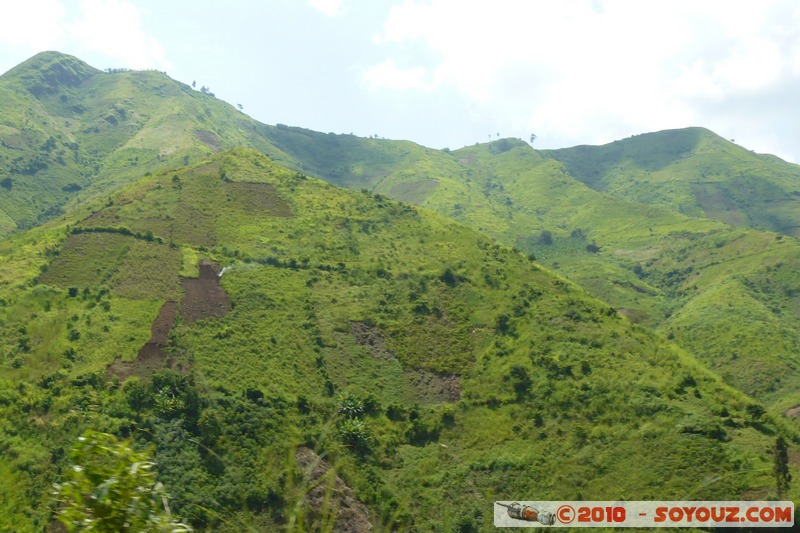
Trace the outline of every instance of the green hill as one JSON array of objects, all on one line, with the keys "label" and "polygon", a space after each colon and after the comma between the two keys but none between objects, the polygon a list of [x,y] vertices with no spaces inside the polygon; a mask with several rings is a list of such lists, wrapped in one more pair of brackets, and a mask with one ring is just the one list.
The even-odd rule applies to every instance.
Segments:
[{"label": "green hill", "polygon": [[[700,128],[641,136],[607,147],[540,152],[513,138],[453,151],[432,150],[410,142],[318,133],[300,128],[262,125],[225,103],[155,71],[99,71],[70,56],[46,51],[0,77],[0,413],[0,474],[4,480],[0,529],[44,531],[52,520],[49,490],[68,467],[69,449],[85,429],[101,430],[151,445],[174,511],[201,529],[262,531],[295,524],[299,529],[337,515],[337,529],[360,527],[424,531],[490,530],[489,501],[534,496],[543,499],[757,499],[775,495],[771,450],[779,433],[798,445],[797,422],[781,414],[800,403],[797,345],[800,247],[792,236],[727,225],[722,211],[756,226],[757,211],[744,201],[763,202],[762,216],[791,221],[791,201],[776,212],[759,192],[774,185],[790,195],[794,165],[750,154]],[[692,175],[703,160],[720,189],[703,197]],[[635,188],[613,171],[619,166],[640,177]],[[753,191],[740,195],[739,174],[745,173]]]},{"label": "green hill", "polygon": [[[450,152],[434,151],[413,144],[345,136],[331,136],[285,126],[271,141],[329,182],[356,188],[367,188],[441,213],[532,255],[618,309],[632,321],[661,330],[717,370],[729,383],[784,410],[800,402],[797,347],[800,320],[794,300],[797,282],[795,272],[800,250],[795,240],[753,230],[737,230],[721,222],[683,214],[662,206],[645,204],[592,189],[572,176],[579,158],[568,165],[531,149],[524,142],[507,139]],[[664,138],[662,152],[638,161],[654,169],[689,151],[688,133],[694,132],[695,144],[702,130],[683,131],[674,146]],[[769,289],[755,289],[755,284],[766,284]],[[325,171],[327,160],[335,171]],[[584,168],[594,168],[588,158]]]},{"label": "green hill", "polygon": [[[0,523],[19,531],[43,529],[49,523],[48,488],[66,465],[66,451],[85,427],[130,436],[154,446],[159,476],[172,495],[171,509],[200,528],[270,530],[291,519],[312,522],[334,513],[312,494],[302,503],[311,482],[301,471],[319,456],[335,468],[334,501],[349,491],[366,506],[348,519],[416,530],[490,528],[489,501],[533,494],[545,499],[739,498],[754,491],[772,491],[771,459],[766,453],[782,424],[669,342],[631,323],[578,288],[476,232],[441,217],[376,195],[342,190],[286,169],[253,152],[237,150],[176,170],[154,172],[102,201],[72,212],[65,221],[13,235],[0,244],[5,279],[1,288],[2,340],[0,459],[6,502]],[[458,494],[458,508],[447,505]]]},{"label": "green hill", "polygon": [[[436,211],[530,254],[611,304],[635,322],[661,330],[718,370],[732,384],[771,403],[798,402],[795,342],[798,337],[793,268],[798,247],[793,240],[778,241],[768,234],[741,239],[741,233],[703,215],[729,222],[785,218],[793,204],[784,202],[784,210],[757,191],[779,186],[790,198],[797,167],[769,157],[754,155],[700,128],[646,134],[605,146],[537,152],[518,140],[506,139],[450,152],[433,150],[408,142],[319,133],[300,128],[262,125],[206,92],[197,91],[158,72],[99,71],[70,56],[46,51],[0,77],[0,91],[5,91],[0,157],[11,164],[0,166],[0,232],[29,227],[105,194],[158,168],[174,168],[235,146],[250,146],[291,168],[341,186],[378,193]],[[713,295],[726,294],[735,287],[737,313],[705,313],[721,307]],[[743,340],[730,333],[739,329],[743,316],[756,317],[753,334]],[[728,192],[706,196],[694,194],[705,187],[697,177],[702,174]],[[775,291],[753,290],[753,280],[765,280]],[[768,268],[784,271],[777,286]],[[746,174],[750,189],[739,187],[738,176]],[[745,209],[746,202],[762,206],[761,210]],[[782,339],[765,349],[768,338]]]},{"label": "green hill", "polygon": [[[661,330],[711,365],[737,387],[772,402],[782,400],[800,401],[795,393],[798,385],[796,344],[800,320],[794,300],[795,274],[800,248],[795,240],[753,230],[736,230],[724,224],[702,218],[689,217],[664,208],[620,199],[594,191],[573,179],[564,166],[551,159],[545,159],[521,144],[500,153],[491,145],[462,149],[453,154],[471,170],[469,186],[485,191],[485,201],[497,211],[506,210],[504,215],[477,221],[468,202],[463,203],[461,221],[495,234],[497,238],[529,253],[628,315],[629,319]],[[446,214],[446,202],[430,198],[424,204]],[[753,288],[763,283],[770,288]]]},{"label": "green hill", "polygon": [[546,156],[562,162],[571,175],[596,190],[606,192],[617,197],[637,202],[657,205],[692,216],[706,217],[736,226],[757,228],[795,236],[800,235],[800,167],[785,162],[773,156],[755,154],[702,128],[688,128],[640,135],[601,146],[582,146],[541,152]]},{"label": "green hill", "polygon": [[107,191],[139,177],[144,172],[164,167],[177,167],[235,146],[252,146],[278,160],[283,156],[257,133],[260,124],[208,93],[197,91],[156,71],[98,71],[74,57],[54,52],[43,52],[0,76],[0,231],[0,236],[19,228],[30,228],[59,214],[70,204],[101,195]]}]

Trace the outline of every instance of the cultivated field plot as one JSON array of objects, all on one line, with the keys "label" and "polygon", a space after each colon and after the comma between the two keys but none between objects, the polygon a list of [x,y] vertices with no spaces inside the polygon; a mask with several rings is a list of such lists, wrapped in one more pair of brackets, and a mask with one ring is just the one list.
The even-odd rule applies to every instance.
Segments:
[{"label": "cultivated field plot", "polygon": [[138,300],[150,300],[177,299],[180,293],[178,274],[181,263],[181,252],[165,245],[115,233],[92,232],[69,235],[59,255],[40,277],[40,282],[62,288],[76,287],[82,289],[107,285],[116,295]]},{"label": "cultivated field plot", "polygon": [[270,215],[282,217],[289,217],[293,215],[290,206],[282,199],[274,186],[269,183],[236,183],[226,183],[225,188],[230,198],[236,206],[249,214],[260,215]]}]

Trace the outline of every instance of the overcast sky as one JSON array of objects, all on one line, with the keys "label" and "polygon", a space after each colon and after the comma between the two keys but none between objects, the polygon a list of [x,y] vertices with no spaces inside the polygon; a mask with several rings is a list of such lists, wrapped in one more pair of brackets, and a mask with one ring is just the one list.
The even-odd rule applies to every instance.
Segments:
[{"label": "overcast sky", "polygon": [[603,143],[641,133],[685,126],[704,126],[756,152],[773,153],[793,162],[800,161],[800,1],[686,0],[228,0],[167,1],[163,0],[27,0],[3,2],[0,20],[0,71],[4,72],[41,50],[57,50],[74,55],[97,67],[156,68],[183,82],[207,86],[221,99],[244,106],[244,111],[265,124],[281,123],[322,131],[411,140],[435,148],[457,148],[499,136],[528,139],[535,132],[535,147],[550,148]]}]

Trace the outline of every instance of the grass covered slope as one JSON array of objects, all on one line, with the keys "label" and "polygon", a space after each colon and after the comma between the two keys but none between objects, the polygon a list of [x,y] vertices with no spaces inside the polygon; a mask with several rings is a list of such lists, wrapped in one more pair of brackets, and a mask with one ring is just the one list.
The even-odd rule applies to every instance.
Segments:
[{"label": "grass covered slope", "polygon": [[586,146],[542,151],[543,155],[561,161],[570,174],[596,190],[606,192],[616,197],[642,203],[657,205],[692,216],[702,216],[740,227],[751,227],[797,236],[800,225],[800,168],[772,156],[755,154],[702,128],[688,128],[640,135],[601,146]]},{"label": "grass covered slope", "polygon": [[[507,212],[492,226],[500,240],[524,250],[620,310],[632,320],[661,330],[722,374],[730,384],[770,402],[800,401],[795,392],[800,382],[796,348],[800,322],[795,295],[796,277],[794,273],[800,254],[800,247],[794,239],[755,230],[738,229],[704,218],[689,217],[661,207],[629,201],[593,191],[570,177],[563,165],[551,159],[545,159],[521,144],[503,152],[491,145],[467,148],[453,153],[471,172],[470,177],[486,191],[486,199],[498,210],[502,205]],[[476,227],[476,220],[468,218],[478,211],[465,205],[462,220]],[[428,200],[428,205],[441,212],[446,212],[444,205]],[[668,160],[665,156],[648,162],[654,168]]]},{"label": "grass covered slope", "polygon": [[[568,170],[576,168],[540,154],[520,141],[504,140],[448,152],[425,153],[421,148],[405,150],[415,157],[413,165],[398,156],[381,168],[388,174],[380,180],[360,183],[395,196],[413,196],[415,203],[457,220],[530,254],[612,305],[632,321],[661,330],[721,373],[730,384],[778,406],[800,401],[795,392],[800,383],[796,345],[800,321],[795,300],[794,268],[800,255],[797,241],[754,230],[737,230],[721,222],[701,217],[691,217],[663,207],[629,200],[595,190],[573,178]],[[642,152],[636,161],[654,172],[693,150],[706,134],[700,129],[675,132],[676,139],[664,138],[660,153]],[[338,144],[342,161],[355,161],[371,148],[384,150],[388,141],[353,139]],[[592,159],[584,159],[585,170],[592,167]],[[354,175],[339,182],[350,185]]]},{"label": "grass covered slope", "polygon": [[[735,237],[722,223],[682,215],[663,206],[701,215],[691,204],[690,181],[701,160],[719,176],[732,175],[758,160],[770,179],[788,191],[794,166],[756,157],[700,128],[640,136],[603,147],[583,147],[555,152],[536,152],[520,141],[507,139],[450,152],[431,150],[412,143],[318,133],[294,127],[261,125],[228,105],[157,72],[101,72],[70,56],[51,52],[40,54],[0,77],[3,125],[0,129],[0,177],[0,234],[37,224],[65,210],[75,209],[75,216],[88,216],[85,205],[126,183],[161,168],[174,168],[234,145],[251,146],[292,168],[353,189],[364,189],[426,207],[470,226],[538,258],[643,325],[662,328],[749,393],[779,399],[795,385],[793,340],[797,324],[791,286],[771,294],[772,308],[787,308],[785,312],[766,314],[757,294],[742,285],[741,312],[759,318],[753,325],[766,338],[777,335],[788,340],[765,352],[763,344],[719,333],[708,337],[708,329],[735,330],[740,316],[716,312],[712,323],[703,313],[710,295],[742,280],[729,280],[725,269],[712,269],[720,275],[703,275],[702,293],[684,284],[687,251],[698,254],[692,278],[711,262],[741,265],[751,277],[762,278],[769,275],[757,262],[740,262],[736,255],[727,256],[716,246]],[[228,188],[193,202],[181,200],[167,211],[152,206],[137,232],[161,235],[167,244],[178,241],[206,247],[222,242],[208,227],[204,206],[216,194],[251,197],[248,188]],[[639,188],[669,200],[648,206],[648,195],[610,195],[627,182],[618,174],[611,180],[612,163],[625,160],[631,169],[646,169]],[[760,256],[775,264],[792,265],[794,246],[764,238],[768,248]],[[735,350],[743,364],[753,358],[769,361],[744,374],[726,361]],[[85,224],[114,228],[116,223],[108,211]],[[727,201],[709,199],[705,205],[724,210]],[[774,202],[762,214],[777,217]],[[691,302],[696,312],[681,313],[682,306]]]},{"label": "grass covered slope", "polygon": [[324,504],[307,493],[311,482],[302,472],[313,452],[335,468],[338,481],[366,506],[358,520],[422,531],[491,527],[490,501],[534,494],[544,499],[736,499],[753,491],[772,492],[771,457],[765,454],[781,424],[673,345],[618,315],[614,310],[518,254],[461,225],[379,195],[345,191],[287,169],[254,152],[237,150],[174,171],[154,172],[103,201],[74,212],[69,219],[12,236],[2,242],[2,332],[0,470],[14,472],[7,490],[26,499],[10,499],[1,519],[23,530],[42,530],[50,521],[46,494],[65,464],[65,450],[86,427],[113,432],[153,444],[160,477],[172,495],[172,510],[199,526],[231,531],[273,529],[288,521],[315,522]]},{"label": "grass covered slope", "polygon": [[0,236],[19,228],[29,228],[63,212],[69,204],[96,196],[138,177],[144,171],[184,165],[224,149],[242,145],[254,147],[280,160],[281,154],[256,131],[260,125],[228,104],[215,99],[210,93],[197,91],[156,71],[96,70],[74,57],[54,52],[43,52],[0,76]]}]

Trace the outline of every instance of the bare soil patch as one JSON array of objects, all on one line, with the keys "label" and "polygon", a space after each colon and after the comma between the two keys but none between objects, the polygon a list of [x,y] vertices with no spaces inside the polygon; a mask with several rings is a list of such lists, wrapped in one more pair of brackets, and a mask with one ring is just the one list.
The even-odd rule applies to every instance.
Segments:
[{"label": "bare soil patch", "polygon": [[[413,393],[415,400],[424,403],[448,403],[457,402],[460,398],[460,386],[461,376],[455,373],[435,372],[426,369],[412,368],[404,368],[403,373],[404,380],[407,386]],[[380,361],[391,362],[398,359],[397,354],[390,349],[386,347],[382,333],[376,328],[362,322],[352,322],[351,327],[351,333],[359,344],[368,347],[372,356]]]},{"label": "bare soil patch", "polygon": [[367,507],[356,499],[351,488],[338,476],[330,471],[330,465],[319,457],[314,451],[306,447],[299,447],[296,451],[295,458],[298,465],[303,472],[307,486],[313,487],[306,495],[306,510],[313,518],[319,518],[322,513],[336,511],[333,531],[340,532],[362,533],[371,531],[372,527]]},{"label": "bare soil patch", "polygon": [[182,302],[181,309],[183,322],[188,324],[201,319],[210,318],[221,318],[229,312],[231,307],[228,295],[220,285],[219,280],[219,275],[220,270],[217,264],[206,261],[199,261],[199,278],[195,279],[187,278],[182,278],[181,283],[185,292]]},{"label": "bare soil patch", "polygon": [[792,408],[786,411],[785,415],[788,416],[800,418],[800,405]]},{"label": "bare soil patch", "polygon": [[220,151],[221,147],[221,142],[218,136],[212,132],[208,131],[201,130],[197,130],[195,133],[196,138],[199,140],[215,153]]},{"label": "bare soil patch", "polygon": [[[107,378],[115,376],[122,381],[133,375],[144,377],[151,375],[156,369],[173,368],[181,372],[187,369],[180,363],[175,364],[168,356],[167,349],[169,341],[169,333],[174,326],[178,311],[178,304],[174,301],[167,301],[162,307],[151,327],[151,338],[139,351],[137,358],[130,362],[124,362],[118,357],[107,368]],[[181,302],[182,321],[189,323],[205,318],[220,318],[230,310],[230,302],[227,294],[219,283],[219,266],[213,262],[199,261],[199,279],[181,278],[181,283],[185,292]]]},{"label": "bare soil patch", "polygon": [[405,369],[404,374],[406,379],[413,388],[420,403],[453,403],[459,401],[460,397],[460,387],[461,375],[450,373],[438,373],[423,369]]},{"label": "bare soil patch", "polygon": [[167,345],[169,338],[169,333],[174,325],[177,314],[177,303],[173,301],[167,301],[162,307],[158,316],[151,326],[151,336],[150,343],[154,344],[160,347]]},{"label": "bare soil patch", "polygon": [[397,358],[395,353],[386,348],[383,337],[379,330],[362,322],[354,322],[350,324],[351,329],[351,333],[357,342],[361,345],[368,346],[372,356],[379,360],[386,361],[392,361]]},{"label": "bare soil patch", "polygon": [[173,368],[172,361],[168,359],[166,348],[169,338],[169,333],[174,325],[177,314],[177,302],[169,301],[162,306],[158,316],[154,321],[151,327],[151,338],[139,351],[136,361],[124,362],[118,357],[107,368],[107,377],[116,376],[122,381],[133,375],[145,377],[151,374],[156,370],[164,368]]},{"label": "bare soil patch", "polygon": [[796,467],[800,466],[800,452],[796,451],[790,451],[792,450],[788,451],[788,456],[789,464],[792,466]]}]

